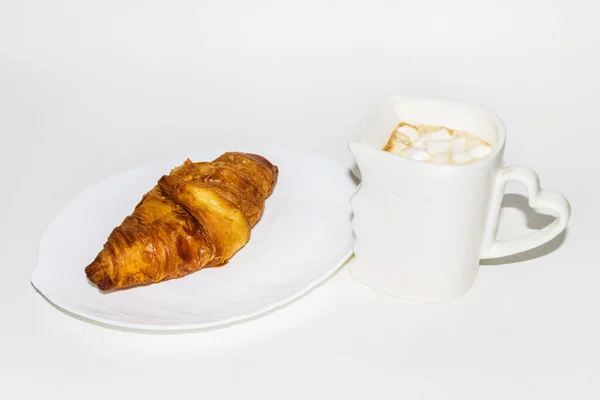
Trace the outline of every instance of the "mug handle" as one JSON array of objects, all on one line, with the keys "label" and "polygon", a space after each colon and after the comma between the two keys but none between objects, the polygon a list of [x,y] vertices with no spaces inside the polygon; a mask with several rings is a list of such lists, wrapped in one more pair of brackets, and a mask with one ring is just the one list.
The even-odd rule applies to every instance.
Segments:
[{"label": "mug handle", "polygon": [[[483,247],[480,258],[498,258],[522,252],[539,246],[553,239],[564,230],[569,220],[571,212],[570,204],[565,197],[559,194],[541,189],[538,174],[530,168],[521,166],[510,166],[500,170],[496,178],[492,195],[492,202],[484,236]],[[519,238],[502,241],[497,241],[495,237],[498,223],[500,209],[504,194],[506,183],[512,180],[522,182],[527,188],[529,204],[533,209],[547,211],[558,218],[542,229]]]}]

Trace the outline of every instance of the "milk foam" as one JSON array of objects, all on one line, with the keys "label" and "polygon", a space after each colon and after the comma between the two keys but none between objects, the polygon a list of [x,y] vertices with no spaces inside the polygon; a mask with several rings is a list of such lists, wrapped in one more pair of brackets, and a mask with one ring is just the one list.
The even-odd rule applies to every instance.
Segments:
[{"label": "milk foam", "polygon": [[397,155],[415,160],[437,164],[467,164],[487,156],[492,150],[491,145],[477,136],[469,132],[454,130],[444,127],[421,125],[412,125],[401,121],[392,133],[383,150]]}]

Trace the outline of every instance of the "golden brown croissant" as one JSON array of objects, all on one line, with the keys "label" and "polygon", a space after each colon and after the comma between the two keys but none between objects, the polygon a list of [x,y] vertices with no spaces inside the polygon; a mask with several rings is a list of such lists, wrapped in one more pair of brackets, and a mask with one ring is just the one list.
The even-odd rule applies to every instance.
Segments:
[{"label": "golden brown croissant", "polygon": [[184,276],[204,268],[223,265],[249,241],[251,229],[261,217],[266,199],[272,192],[278,177],[278,168],[262,157],[254,154],[229,152],[224,154],[212,162],[192,162],[188,159],[159,180],[157,185],[143,196],[131,215],[127,216],[122,223],[111,232],[103,248],[92,263],[85,268],[86,276],[103,291],[159,282]]}]

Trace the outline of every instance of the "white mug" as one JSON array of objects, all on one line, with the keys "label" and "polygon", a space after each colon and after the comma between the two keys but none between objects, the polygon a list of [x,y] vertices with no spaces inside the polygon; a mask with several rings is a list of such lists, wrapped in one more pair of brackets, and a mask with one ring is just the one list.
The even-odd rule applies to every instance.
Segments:
[{"label": "white mug", "polygon": [[[426,303],[437,303],[452,300],[467,292],[477,277],[480,259],[501,257],[521,252],[538,246],[554,238],[565,228],[570,217],[570,205],[562,195],[540,189],[538,176],[532,169],[520,166],[502,167],[501,162],[505,145],[506,133],[502,122],[488,111],[466,104],[432,99],[388,96],[369,113],[361,124],[355,137],[348,142],[358,168],[359,187],[352,200],[355,261],[350,266],[351,274],[355,279],[376,290],[411,301]],[[492,145],[492,152],[482,159],[463,165],[442,165],[413,160],[382,151],[391,133],[399,122],[439,126],[473,133]],[[530,207],[555,215],[557,219],[545,228],[517,239],[499,241],[495,239],[499,213],[506,183],[511,180],[519,181],[527,185]]]}]

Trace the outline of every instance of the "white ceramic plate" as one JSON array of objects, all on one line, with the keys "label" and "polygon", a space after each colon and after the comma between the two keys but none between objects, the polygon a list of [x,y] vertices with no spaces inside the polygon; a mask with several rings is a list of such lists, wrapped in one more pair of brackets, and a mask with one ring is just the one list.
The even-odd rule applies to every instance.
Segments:
[{"label": "white ceramic plate", "polygon": [[[60,308],[78,316],[101,323],[127,328],[150,330],[180,330],[213,327],[253,317],[285,304],[309,291],[330,276],[352,253],[351,209],[348,201],[356,188],[346,167],[317,154],[296,149],[262,146],[202,149],[183,156],[153,163],[116,175],[87,190],[71,202],[49,226],[40,244],[37,268],[31,278],[33,284],[44,297]],[[267,199],[263,217],[253,229],[249,243],[235,255],[225,267],[201,270],[186,277],[147,286],[103,294],[87,280],[83,269],[95,258],[109,234],[132,210],[143,194],[151,188],[160,177],[188,157],[195,161],[209,161],[228,150],[253,152],[263,155],[279,167],[279,178],[273,194]]]}]

